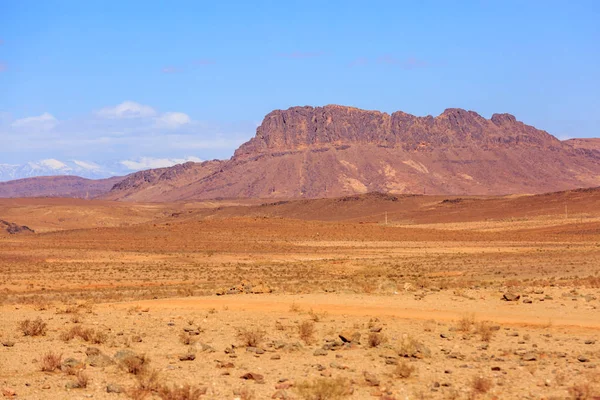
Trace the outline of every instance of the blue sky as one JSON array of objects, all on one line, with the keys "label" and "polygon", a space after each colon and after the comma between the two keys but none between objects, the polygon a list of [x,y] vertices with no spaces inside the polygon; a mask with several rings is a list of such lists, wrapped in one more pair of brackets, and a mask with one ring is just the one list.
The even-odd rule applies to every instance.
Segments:
[{"label": "blue sky", "polygon": [[296,105],[341,104],[390,112],[401,110],[418,115],[437,115],[450,106],[472,109],[489,118],[493,112],[510,112],[525,122],[561,137],[600,137],[600,2],[596,1],[310,1],[56,1],[0,0],[0,141],[0,163],[18,163],[41,158],[76,159],[97,162],[195,157],[204,159],[229,157],[237,146],[254,135],[256,127],[267,112]]}]

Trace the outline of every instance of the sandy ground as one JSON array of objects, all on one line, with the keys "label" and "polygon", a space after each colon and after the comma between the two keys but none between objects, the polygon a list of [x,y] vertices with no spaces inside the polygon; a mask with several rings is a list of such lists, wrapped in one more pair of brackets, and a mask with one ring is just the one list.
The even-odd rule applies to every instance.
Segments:
[{"label": "sandy ground", "polygon": [[[356,221],[357,206],[353,205],[348,221],[325,221],[236,215],[242,211],[214,208],[215,215],[206,215],[206,206],[179,205],[179,210],[192,210],[186,218],[171,216],[166,208],[130,205],[111,213],[111,204],[92,204],[88,214],[82,202],[72,211],[63,202],[36,204],[29,199],[21,223],[44,226],[41,234],[0,236],[0,391],[7,398],[40,399],[187,399],[338,399],[589,399],[600,396],[600,312],[600,229],[595,201],[580,201],[580,212],[588,217],[566,222],[561,214],[535,215],[507,223],[505,198],[476,213],[485,216],[478,220],[464,210],[445,223],[436,222],[439,209],[432,219],[409,225]],[[94,224],[94,215],[105,215],[111,227],[51,228],[60,223],[62,212]],[[173,389],[187,384],[198,392],[185,395]],[[43,332],[35,336],[30,324],[38,319]],[[52,362],[50,355],[57,357],[54,371],[41,371]],[[504,294],[520,295],[516,301],[503,301]],[[11,216],[20,214],[11,202]]]}]

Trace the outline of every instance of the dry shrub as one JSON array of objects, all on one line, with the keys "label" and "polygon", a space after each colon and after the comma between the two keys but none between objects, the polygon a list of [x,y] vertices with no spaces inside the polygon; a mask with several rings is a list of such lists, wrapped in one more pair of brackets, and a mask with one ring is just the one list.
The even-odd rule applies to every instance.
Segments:
[{"label": "dry shrub", "polygon": [[315,328],[314,322],[308,320],[302,322],[298,325],[298,329],[300,338],[307,344],[311,343],[314,340]]},{"label": "dry shrub", "polygon": [[67,342],[77,337],[78,337],[87,342],[95,344],[101,344],[105,343],[109,336],[105,332],[99,331],[95,331],[94,329],[88,328],[85,329],[80,326],[74,326],[68,331],[62,332],[60,336],[61,340]]},{"label": "dry shrub", "polygon": [[583,383],[575,384],[568,388],[569,398],[573,400],[587,400],[592,398],[592,389],[590,384],[586,382],[587,383]]},{"label": "dry shrub", "polygon": [[87,388],[89,381],[89,376],[84,372],[80,370],[80,371],[77,372],[76,377],[76,382],[78,387],[81,388]]},{"label": "dry shrub", "polygon": [[470,314],[467,314],[462,317],[458,322],[457,320],[456,330],[460,332],[469,332],[474,324],[475,324],[475,319],[474,315]]},{"label": "dry shrub", "polygon": [[300,396],[302,398],[306,400],[333,400],[345,398],[352,394],[352,390],[349,380],[339,377],[334,379],[322,378],[317,378],[310,382],[306,381],[297,385],[296,390]]},{"label": "dry shrub", "polygon": [[410,358],[422,358],[429,357],[431,354],[430,350],[421,342],[413,337],[409,335],[410,336],[403,337],[402,341],[398,350],[398,354],[403,357]]},{"label": "dry shrub", "polygon": [[160,382],[160,375],[156,370],[152,370],[144,369],[142,373],[137,376],[137,384],[133,387],[127,390],[127,394],[131,399],[136,400],[142,400],[147,398],[151,394],[158,391],[160,388],[159,380]]},{"label": "dry shrub", "polygon": [[480,335],[482,341],[486,342],[490,342],[493,337],[494,333],[494,330],[493,330],[491,325],[487,322],[483,321],[484,322],[479,323],[476,328],[476,332]]},{"label": "dry shrub", "polygon": [[251,347],[259,347],[261,343],[265,340],[266,332],[258,328],[239,328],[237,334],[237,338],[241,341],[244,346]]},{"label": "dry shrub", "polygon": [[379,333],[371,332],[368,337],[368,346],[372,348],[378,347],[380,345],[386,342],[387,338],[383,335]]},{"label": "dry shrub", "polygon": [[238,391],[237,396],[240,400],[254,400],[256,397],[254,391],[250,389],[247,387],[243,387]]},{"label": "dry shrub", "polygon": [[53,372],[61,367],[62,359],[62,354],[57,354],[50,351],[43,356],[41,362],[41,371],[46,372]]},{"label": "dry shrub", "polygon": [[487,378],[480,376],[476,376],[473,380],[471,384],[472,387],[475,392],[480,393],[486,393],[491,389],[493,385],[492,381],[488,378]]},{"label": "dry shrub", "polygon": [[146,369],[148,364],[150,360],[144,355],[132,355],[127,356],[121,360],[121,366],[128,372],[134,375],[146,375]]},{"label": "dry shrub", "polygon": [[394,371],[394,375],[399,378],[404,379],[408,378],[416,371],[416,367],[410,365],[406,362],[402,360],[396,367]]},{"label": "dry shrub", "polygon": [[174,385],[170,387],[165,385],[161,387],[158,391],[159,397],[163,400],[195,400],[200,399],[202,395],[206,393],[206,389],[192,386],[188,384],[182,386],[178,386]]},{"label": "dry shrub", "polygon": [[41,336],[46,334],[47,328],[47,324],[42,319],[38,317],[37,319],[33,320],[29,320],[29,319],[19,322],[19,328],[21,332],[22,332],[24,336]]},{"label": "dry shrub", "polygon": [[195,344],[198,340],[197,338],[185,332],[181,332],[179,338],[181,343],[185,345],[191,345]]}]

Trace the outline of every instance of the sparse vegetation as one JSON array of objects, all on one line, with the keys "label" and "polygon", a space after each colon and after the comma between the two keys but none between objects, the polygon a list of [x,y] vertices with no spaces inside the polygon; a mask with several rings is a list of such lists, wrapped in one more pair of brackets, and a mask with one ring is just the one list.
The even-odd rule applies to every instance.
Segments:
[{"label": "sparse vegetation", "polygon": [[481,394],[486,393],[492,388],[493,384],[491,380],[491,379],[481,376],[475,376],[471,382],[471,386],[474,392],[479,393]]},{"label": "sparse vegetation", "polygon": [[38,317],[34,320],[27,319],[19,323],[19,329],[23,334],[25,336],[32,336],[32,337],[45,335],[47,330],[47,323],[42,320],[42,319]]},{"label": "sparse vegetation", "polygon": [[300,338],[306,343],[309,344],[313,342],[314,340],[315,329],[315,325],[314,322],[308,320],[302,322],[298,325],[298,329]]},{"label": "sparse vegetation", "polygon": [[399,378],[403,379],[407,379],[408,378],[416,371],[416,367],[411,365],[405,361],[401,361],[396,367],[394,370],[394,375]]},{"label": "sparse vegetation", "polygon": [[139,375],[143,374],[145,376],[146,369],[150,360],[144,355],[138,355],[132,354],[128,355],[121,360],[121,364],[124,369],[128,372],[134,375]]},{"label": "sparse vegetation", "polygon": [[175,385],[169,386],[165,385],[160,387],[158,391],[158,396],[163,400],[196,400],[201,398],[204,393],[205,395],[206,389],[198,387],[193,386],[188,384],[185,384],[181,386]]},{"label": "sparse vegetation", "polygon": [[62,359],[62,355],[50,351],[43,355],[41,362],[41,371],[46,372],[53,372],[61,368]]},{"label": "sparse vegetation", "polygon": [[237,337],[242,343],[242,345],[249,347],[259,347],[265,339],[267,333],[263,330],[258,328],[240,328],[237,333]]},{"label": "sparse vegetation", "polygon": [[311,381],[302,382],[297,385],[296,389],[301,398],[307,400],[334,400],[346,398],[352,393],[350,382],[346,379],[342,378],[318,378]]}]

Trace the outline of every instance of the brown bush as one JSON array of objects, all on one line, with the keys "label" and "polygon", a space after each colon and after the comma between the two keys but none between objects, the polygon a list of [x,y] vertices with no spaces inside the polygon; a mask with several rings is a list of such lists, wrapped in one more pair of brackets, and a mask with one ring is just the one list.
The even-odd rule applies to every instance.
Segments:
[{"label": "brown bush", "polygon": [[29,320],[29,319],[19,322],[19,328],[21,332],[22,332],[24,336],[41,336],[46,334],[47,328],[47,324],[42,319],[38,317],[37,319],[33,320]]},{"label": "brown bush", "polygon": [[300,396],[302,398],[306,400],[335,400],[342,399],[349,396],[352,392],[351,385],[347,379],[339,377],[334,379],[328,378],[318,378],[312,381],[306,381],[297,385],[296,390]]},{"label": "brown bush", "polygon": [[414,366],[408,365],[410,364],[402,360],[396,367],[394,371],[394,375],[399,378],[404,379],[408,378],[415,372],[416,368]]},{"label": "brown bush", "polygon": [[179,338],[181,343],[185,345],[191,345],[195,344],[198,340],[193,336],[188,333],[184,332],[181,332]]},{"label": "brown bush", "polygon": [[128,372],[134,375],[140,375],[144,373],[150,360],[144,355],[132,355],[127,356],[120,362],[123,368]]},{"label": "brown bush", "polygon": [[158,391],[159,397],[163,400],[196,400],[202,398],[200,397],[206,393],[206,388],[195,387],[188,384],[181,386],[162,386]]},{"label": "brown bush", "polygon": [[250,328],[252,329],[244,328],[240,328],[237,334],[237,338],[241,341],[244,346],[251,347],[259,347],[264,340],[266,336],[266,332],[258,328]]},{"label": "brown bush", "polygon": [[78,371],[76,375],[76,379],[77,387],[82,388],[87,388],[89,381],[89,379],[88,375],[84,372],[80,370],[81,371]]},{"label": "brown bush", "polygon": [[478,393],[486,393],[492,388],[493,384],[491,380],[487,378],[480,376],[476,376],[473,380],[471,385],[474,391]]},{"label": "brown bush", "polygon": [[42,358],[41,363],[41,371],[46,372],[53,372],[61,367],[62,359],[62,355],[51,352],[47,352]]},{"label": "brown bush", "polygon": [[371,332],[368,337],[368,341],[367,342],[369,347],[374,348],[379,346],[387,341],[385,336],[379,333]]},{"label": "brown bush", "polygon": [[315,325],[313,321],[308,320],[302,322],[298,325],[298,329],[300,338],[307,344],[313,343],[315,330]]},{"label": "brown bush", "polygon": [[480,335],[482,341],[486,342],[490,342],[493,337],[494,333],[494,331],[491,326],[488,322],[482,321],[484,322],[479,323],[476,328],[476,332]]}]

